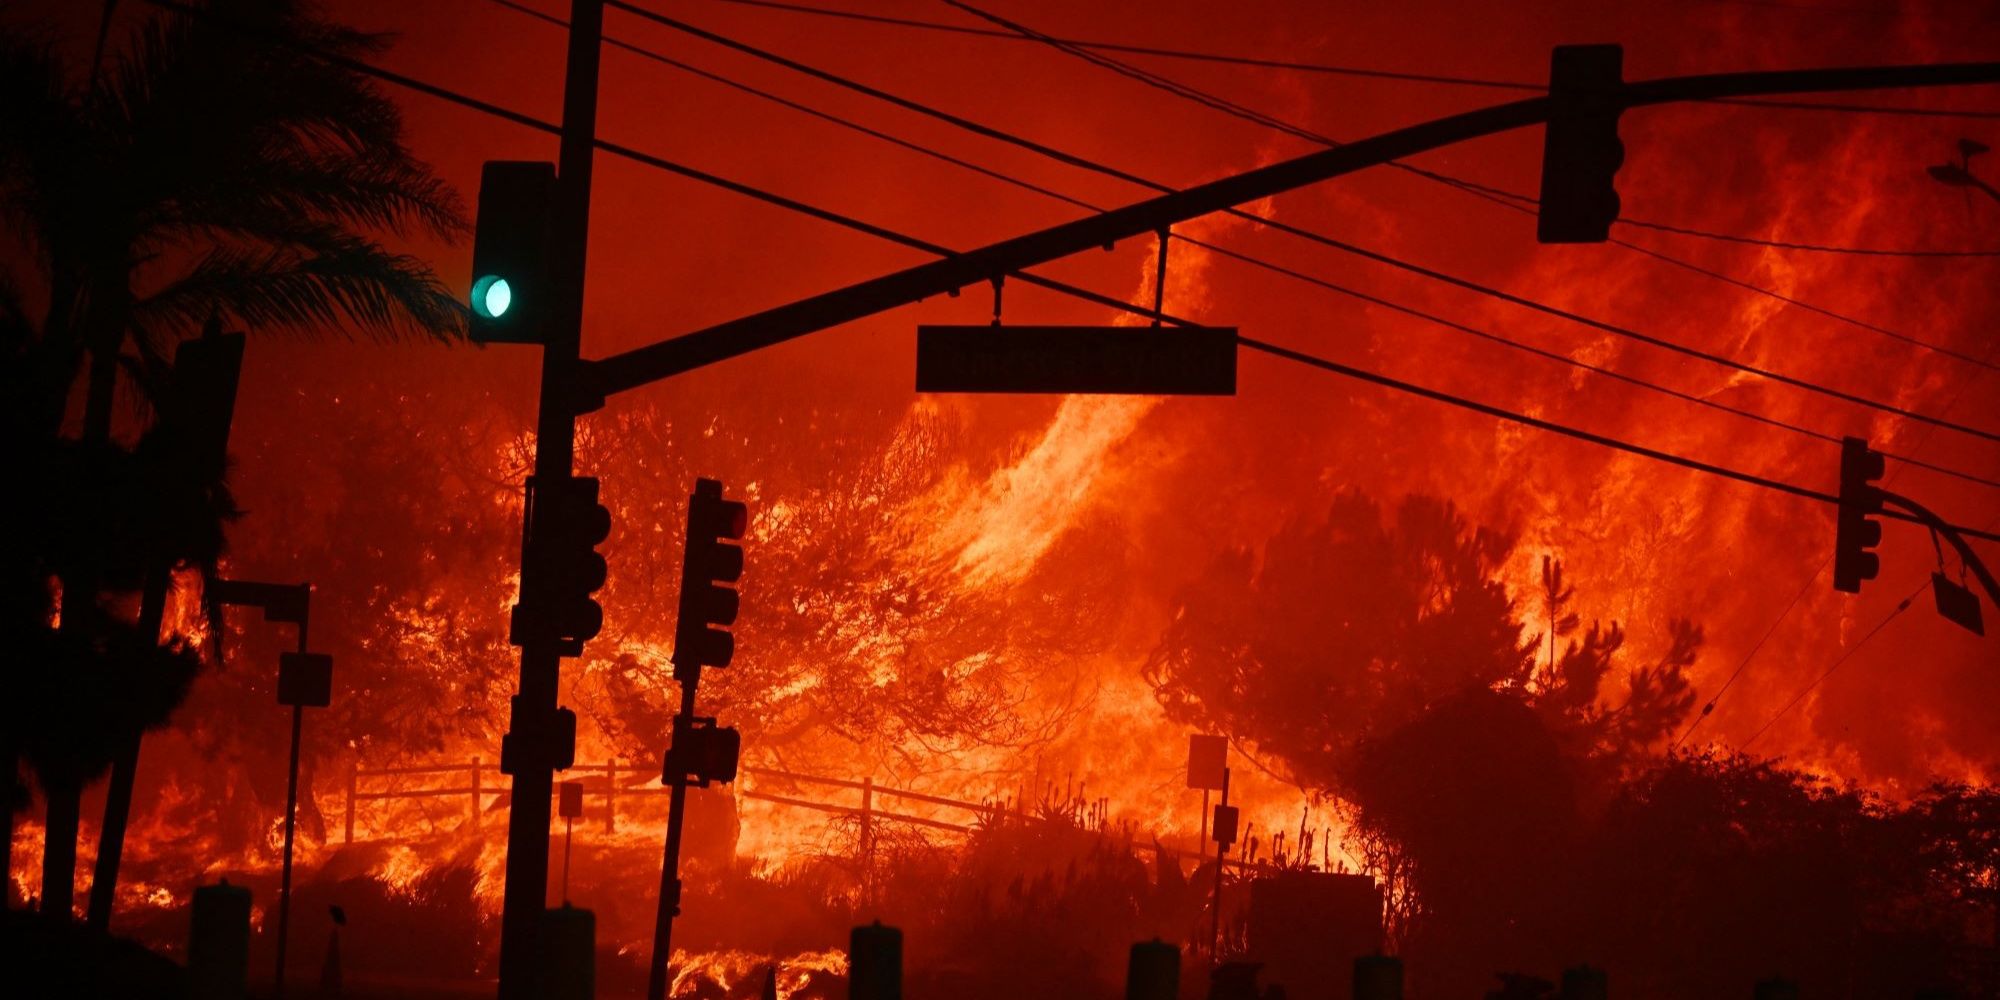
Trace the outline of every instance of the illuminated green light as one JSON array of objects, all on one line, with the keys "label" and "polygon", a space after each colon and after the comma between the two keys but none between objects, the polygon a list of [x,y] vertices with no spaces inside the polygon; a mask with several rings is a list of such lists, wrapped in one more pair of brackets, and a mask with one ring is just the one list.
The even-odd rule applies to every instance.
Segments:
[{"label": "illuminated green light", "polygon": [[511,306],[511,287],[503,277],[489,275],[478,280],[472,289],[472,303],[475,310],[484,318],[497,319],[504,315]]}]

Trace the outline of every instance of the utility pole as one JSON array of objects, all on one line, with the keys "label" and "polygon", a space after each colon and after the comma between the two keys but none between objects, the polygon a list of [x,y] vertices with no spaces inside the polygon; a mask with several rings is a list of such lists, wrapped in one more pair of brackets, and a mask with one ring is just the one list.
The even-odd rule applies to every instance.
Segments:
[{"label": "utility pole", "polygon": [[[576,412],[572,393],[578,372],[604,0],[572,0],[556,196],[549,228],[552,302],[541,338],[544,352],[539,392],[534,475],[539,483],[566,482],[572,474]],[[543,631],[523,632],[520,685],[512,703],[508,736],[523,750],[502,763],[512,783],[504,886],[499,969],[499,994],[502,1000],[532,1000],[539,931],[547,901],[552,786],[562,721],[557,705],[562,643]],[[524,532],[521,589],[524,603],[548,588],[530,549],[541,519],[550,519],[548,505],[534,505],[531,494]]]}]

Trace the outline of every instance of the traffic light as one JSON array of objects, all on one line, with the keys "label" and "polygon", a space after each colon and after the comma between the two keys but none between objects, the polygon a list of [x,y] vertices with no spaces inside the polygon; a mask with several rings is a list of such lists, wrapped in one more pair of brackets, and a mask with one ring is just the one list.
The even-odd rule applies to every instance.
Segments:
[{"label": "traffic light", "polygon": [[1605,241],[1622,205],[1613,182],[1625,155],[1618,133],[1622,79],[1622,47],[1618,45],[1557,46],[1552,53],[1549,97],[1553,108],[1546,128],[1538,220],[1538,241],[1545,243],[1588,243]]},{"label": "traffic light", "polygon": [[242,333],[222,334],[218,320],[211,319],[202,337],[179,344],[160,410],[159,431],[168,438],[175,461],[187,464],[191,474],[203,483],[222,480],[227,463],[226,455],[246,338]]},{"label": "traffic light", "polygon": [[663,782],[670,785],[677,781],[690,782],[704,788],[713,783],[732,783],[736,777],[741,745],[740,733],[732,727],[718,727],[712,717],[676,717],[672,744],[667,751],[662,778]]},{"label": "traffic light", "polygon": [[556,179],[553,163],[491,160],[483,166],[473,247],[470,338],[487,343],[541,343],[551,293],[548,260],[550,208],[555,199]]},{"label": "traffic light", "polygon": [[566,707],[557,707],[538,720],[524,718],[520,710],[520,695],[511,696],[513,728],[502,736],[500,760],[501,773],[517,775],[537,770],[565,770],[574,765],[576,719],[574,711]]},{"label": "traffic light", "polygon": [[691,496],[674,656],[676,679],[689,680],[698,677],[701,666],[727,666],[733,657],[733,635],[716,626],[728,626],[736,620],[739,608],[739,594],[731,585],[739,579],[744,567],[744,551],[731,541],[742,538],[747,528],[747,508],[743,503],[723,499],[721,482],[703,478]]},{"label": "traffic light", "polygon": [[580,656],[584,642],[600,633],[603,621],[602,607],[590,596],[606,582],[608,568],[605,558],[594,549],[609,536],[611,522],[609,510],[598,502],[599,480],[588,477],[565,477],[545,481],[533,476],[522,599],[514,612],[511,641],[518,646],[534,640],[556,642],[560,656]]},{"label": "traffic light", "polygon": [[1882,525],[1869,516],[1883,511],[1883,495],[1872,483],[1884,475],[1885,463],[1882,454],[1871,451],[1863,439],[1848,437],[1843,439],[1833,576],[1834,589],[1858,594],[1862,582],[1878,575],[1880,558],[1870,550],[1882,539]]}]

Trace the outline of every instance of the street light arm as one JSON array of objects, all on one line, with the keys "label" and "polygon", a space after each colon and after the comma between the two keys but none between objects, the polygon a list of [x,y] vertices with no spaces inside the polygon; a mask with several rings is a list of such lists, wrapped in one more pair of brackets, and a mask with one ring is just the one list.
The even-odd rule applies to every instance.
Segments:
[{"label": "street light arm", "polygon": [[1957,529],[1938,515],[1912,499],[1878,488],[1877,491],[1885,503],[1902,508],[1951,543],[1958,552],[1964,565],[1970,568],[1996,607],[2000,607],[2000,584]]},{"label": "street light arm", "polygon": [[[1547,97],[1536,97],[1446,117],[1309,154],[1010,239],[583,364],[575,391],[578,412],[596,408],[610,395],[815,332],[1122,240],[1152,233],[1187,220],[1454,143],[1548,121],[1556,105]],[[1616,99],[1625,107],[1738,96],[2000,82],[2000,62],[1717,74],[1645,81],[1624,85]]]}]

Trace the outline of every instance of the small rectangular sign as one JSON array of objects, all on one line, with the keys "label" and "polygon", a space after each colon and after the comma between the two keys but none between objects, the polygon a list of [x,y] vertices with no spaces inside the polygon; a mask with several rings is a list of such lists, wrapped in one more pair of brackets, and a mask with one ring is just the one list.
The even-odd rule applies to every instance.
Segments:
[{"label": "small rectangular sign", "polygon": [[1226,847],[1233,844],[1237,839],[1239,818],[1238,806],[1216,805],[1214,809],[1211,827],[1211,839]]},{"label": "small rectangular sign", "polygon": [[998,326],[922,326],[918,329],[916,387],[919,392],[1055,394],[1234,395],[1236,391],[1236,329],[1215,327]]},{"label": "small rectangular sign", "polygon": [[1951,580],[1943,574],[1933,572],[1933,583],[1937,609],[1941,616],[1977,635],[1984,636],[1984,631],[1980,603],[1976,595],[1967,588]]},{"label": "small rectangular sign", "polygon": [[583,802],[584,784],[579,781],[564,781],[559,784],[558,816],[562,818],[569,819],[581,818],[583,814]]},{"label": "small rectangular sign", "polygon": [[1187,788],[1219,790],[1224,787],[1226,762],[1226,737],[1195,734],[1190,736],[1187,769]]}]

